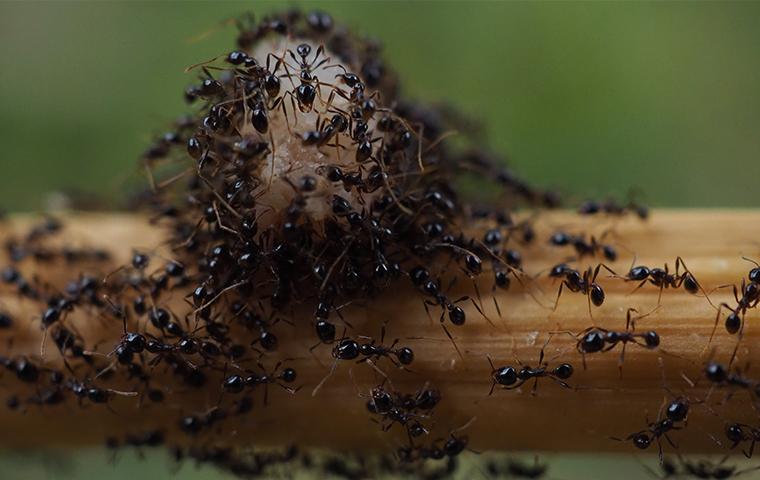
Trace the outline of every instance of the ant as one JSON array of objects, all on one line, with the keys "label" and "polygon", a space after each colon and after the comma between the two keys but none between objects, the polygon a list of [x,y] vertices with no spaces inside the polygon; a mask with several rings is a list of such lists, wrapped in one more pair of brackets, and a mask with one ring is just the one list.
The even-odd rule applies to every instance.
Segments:
[{"label": "ant", "polygon": [[605,293],[602,287],[595,281],[602,267],[614,274],[605,264],[598,264],[595,268],[589,267],[583,274],[565,264],[558,264],[551,269],[549,276],[553,278],[560,278],[562,279],[553,310],[557,309],[559,299],[563,290],[563,287],[567,287],[570,291],[575,293],[579,292],[587,296],[589,313],[591,317],[591,306],[592,302],[597,308],[604,303],[605,297]]},{"label": "ant", "polygon": [[752,457],[756,442],[760,441],[760,429],[745,424],[735,423],[726,425],[725,430],[725,434],[727,438],[732,444],[730,448],[733,449],[737,447],[740,443],[750,442],[749,449],[741,452],[748,458]]},{"label": "ant", "polygon": [[[299,389],[294,389],[286,385],[294,382],[297,377],[297,373],[295,369],[291,368],[286,368],[278,373],[277,372],[282,362],[278,362],[272,373],[266,373],[259,375],[253,373],[246,376],[235,374],[229,376],[225,378],[222,385],[225,392],[236,394],[240,393],[246,388],[254,388],[259,385],[265,385],[265,391],[264,402],[267,403],[268,395],[267,385],[272,384],[276,384],[293,395]],[[264,370],[263,366],[259,363],[259,367]]]},{"label": "ant", "polygon": [[708,381],[717,387],[723,386],[728,387],[734,387],[746,390],[760,398],[760,383],[745,377],[737,369],[737,373],[730,373],[722,364],[715,362],[709,362],[705,368],[704,372]]},{"label": "ant", "polygon": [[663,452],[660,438],[665,438],[673,448],[677,448],[668,435],[669,432],[682,429],[671,419],[672,418],[665,418],[648,424],[647,428],[631,434],[624,439],[612,438],[618,441],[632,441],[635,447],[642,450],[648,449],[652,442],[656,441],[659,453],[660,464],[663,464]]},{"label": "ant", "polygon": [[[393,361],[392,356],[395,356],[398,366],[411,364],[414,358],[414,353],[410,347],[393,348],[398,342],[398,338],[388,347],[375,344],[375,340],[368,337],[358,337],[369,339],[369,342],[360,343],[350,338],[345,338],[339,341],[332,351],[332,356],[337,360],[353,360],[361,356],[365,357],[358,362],[368,362],[381,357],[387,357]],[[381,339],[384,338],[385,329],[383,328]]]},{"label": "ant", "polygon": [[441,396],[439,391],[435,389],[429,389],[425,386],[412,395],[403,395],[396,392],[392,394],[383,389],[382,385],[371,389],[370,398],[367,402],[367,410],[371,413],[383,416],[383,420],[390,420],[389,424],[382,427],[386,432],[395,422],[405,426],[410,439],[429,432],[418,420],[411,421],[413,417],[427,417],[423,412],[429,412],[440,402]]},{"label": "ant", "polygon": [[396,423],[404,427],[410,440],[428,433],[427,428],[420,422],[415,419],[427,416],[418,412],[419,409],[413,399],[408,399],[398,394],[392,394],[388,392],[381,387],[372,388],[370,400],[367,403],[367,408],[370,413],[382,416],[381,426],[383,431],[387,431]]},{"label": "ant", "polygon": [[710,338],[710,342],[712,340],[720,318],[720,310],[725,307],[731,312],[726,318],[725,323],[725,327],[728,333],[733,335],[740,331],[743,326],[743,319],[748,309],[755,308],[760,302],[760,264],[748,258],[742,257],[747,261],[754,263],[756,267],[752,268],[748,274],[749,284],[743,278],[740,289],[743,294],[739,297],[737,286],[733,285],[733,294],[737,304],[736,308],[732,308],[724,302],[719,305],[714,327]]},{"label": "ant", "polygon": [[621,378],[626,347],[628,343],[634,343],[651,350],[656,349],[660,343],[660,337],[656,332],[652,330],[641,333],[635,333],[635,321],[645,317],[653,313],[656,309],[644,315],[632,319],[632,313],[639,313],[635,308],[628,308],[626,315],[626,326],[624,331],[613,331],[598,327],[589,327],[575,336],[579,339],[576,345],[577,351],[582,354],[584,369],[586,368],[585,355],[589,353],[606,352],[616,347],[619,343],[623,344],[618,364]]},{"label": "ant", "polygon": [[537,388],[539,378],[549,378],[564,388],[573,388],[564,381],[570,378],[574,374],[574,369],[572,365],[568,363],[562,363],[552,369],[548,369],[548,363],[544,361],[545,348],[550,339],[547,339],[539,354],[538,367],[534,368],[527,365],[523,365],[518,361],[522,367],[518,370],[512,366],[495,367],[491,358],[487,355],[487,359],[491,367],[491,387],[489,393],[489,397],[498,383],[505,390],[517,389],[530,379],[534,379],[534,382],[531,394],[535,395]]},{"label": "ant", "polygon": [[458,326],[464,325],[466,318],[466,313],[457,303],[468,300],[469,296],[464,296],[451,302],[446,295],[440,291],[440,287],[437,281],[430,279],[430,274],[428,270],[423,267],[419,266],[412,269],[409,273],[409,275],[414,285],[421,289],[422,292],[435,300],[426,299],[422,302],[429,318],[433,321],[429,310],[429,306],[440,306],[442,311],[439,320],[441,326],[457,352],[459,356],[463,358],[461,353],[452,336],[444,323],[444,319],[447,312],[449,320],[453,325]]},{"label": "ant", "polygon": [[555,246],[562,246],[571,245],[575,250],[578,257],[582,258],[585,256],[595,256],[601,252],[606,260],[613,262],[617,259],[618,255],[613,245],[601,244],[593,235],[588,242],[582,235],[572,235],[562,231],[558,231],[550,237],[550,243]]},{"label": "ant", "polygon": [[[683,259],[679,255],[675,262],[675,272],[671,274],[667,263],[661,268],[650,268],[642,265],[634,266],[635,257],[627,275],[621,278],[612,271],[613,275],[626,281],[639,281],[640,283],[631,293],[635,292],[648,282],[659,288],[658,305],[660,305],[662,293],[664,289],[669,288],[677,289],[682,286],[688,293],[695,294],[701,291],[710,304],[713,305],[707,294],[691,272],[688,269]],[[679,273],[682,267],[684,273]]]},{"label": "ant", "polygon": [[626,205],[622,205],[613,200],[607,200],[602,202],[590,200],[583,203],[578,207],[577,212],[581,215],[595,215],[601,213],[612,216],[622,216],[629,212],[633,212],[642,220],[646,220],[649,214],[648,207],[634,202],[630,202]]},{"label": "ant", "polygon": [[138,395],[138,392],[128,392],[111,389],[105,389],[88,386],[86,382],[81,382],[75,379],[69,379],[64,383],[64,387],[71,391],[80,401],[86,397],[90,402],[100,404],[106,403],[112,398],[117,395],[122,396],[134,396]]}]

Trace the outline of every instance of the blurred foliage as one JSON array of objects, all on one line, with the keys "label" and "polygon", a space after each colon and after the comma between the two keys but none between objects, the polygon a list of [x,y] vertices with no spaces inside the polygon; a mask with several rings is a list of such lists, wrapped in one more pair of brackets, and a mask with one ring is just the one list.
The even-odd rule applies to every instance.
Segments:
[{"label": "blurred foliage", "polygon": [[[484,123],[492,147],[508,155],[516,169],[536,183],[559,188],[573,198],[612,195],[624,198],[633,188],[652,204],[675,206],[757,206],[755,186],[760,174],[760,56],[756,53],[760,42],[760,3],[687,3],[550,3],[314,2],[307,5],[323,8],[360,31],[384,40],[387,57],[402,75],[408,96],[451,103]],[[56,189],[93,191],[117,199],[127,177],[137,175],[136,160],[153,135],[187,108],[182,101],[182,89],[195,80],[195,73],[183,73],[186,66],[231,50],[235,29],[222,22],[250,9],[258,14],[291,5],[266,2],[220,3],[177,2],[145,3],[2,3],[0,14],[0,205],[19,211],[40,208],[44,193]]]}]

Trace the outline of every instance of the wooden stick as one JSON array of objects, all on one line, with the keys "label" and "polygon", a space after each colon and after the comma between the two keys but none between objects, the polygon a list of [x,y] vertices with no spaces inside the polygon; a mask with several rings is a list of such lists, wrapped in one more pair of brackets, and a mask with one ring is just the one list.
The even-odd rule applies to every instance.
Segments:
[{"label": "wooden stick", "polygon": [[[551,331],[579,332],[593,325],[614,330],[624,330],[626,310],[632,306],[644,314],[657,308],[659,289],[649,284],[631,294],[637,284],[612,277],[604,270],[597,279],[606,291],[606,301],[589,316],[586,296],[564,292],[555,311],[551,311],[559,287],[547,278],[547,269],[573,252],[549,246],[543,240],[556,228],[583,231],[612,229],[607,239],[620,247],[620,259],[608,266],[624,276],[635,253],[638,265],[674,267],[676,257],[681,256],[716,306],[723,301],[733,304],[731,288],[713,289],[723,284],[739,284],[752,265],[741,257],[760,258],[760,211],[711,210],[655,211],[648,222],[628,219],[604,225],[564,212],[541,215],[536,245],[524,251],[530,276],[542,272],[535,281],[525,277],[525,286],[492,293],[490,273],[485,272],[479,280],[481,300],[491,324],[468,302],[462,302],[469,319],[462,327],[446,324],[464,358],[459,357],[437,322],[440,311],[432,307],[432,322],[427,316],[420,296],[405,279],[391,292],[369,302],[349,306],[341,313],[352,325],[351,335],[379,336],[378,326],[387,321],[387,339],[414,348],[415,361],[405,373],[384,360],[372,366],[342,361],[314,398],[310,392],[330,371],[333,361],[327,345],[308,351],[315,342],[310,311],[294,310],[294,327],[283,324],[278,333],[282,347],[275,358],[284,359],[298,371],[301,390],[292,395],[274,385],[269,387],[269,405],[263,406],[263,392],[256,392],[256,406],[250,415],[221,423],[219,429],[230,443],[291,444],[344,448],[392,448],[404,445],[405,435],[394,427],[387,433],[371,420],[365,405],[370,388],[383,382],[382,371],[395,390],[412,392],[427,383],[440,389],[444,398],[432,417],[439,438],[471,421],[458,435],[467,435],[474,450],[636,451],[630,441],[615,441],[609,437],[625,438],[658,418],[665,400],[684,395],[692,401],[687,427],[669,435],[682,452],[728,452],[723,430],[726,422],[756,423],[758,398],[743,390],[711,389],[702,372],[708,358],[727,363],[738,340],[724,331],[722,317],[712,344],[707,346],[717,313],[706,298],[679,290],[665,289],[659,309],[636,323],[637,331],[656,330],[662,341],[657,351],[628,344],[621,379],[618,369],[621,345],[609,352],[586,355],[585,371],[573,337],[558,332],[544,349],[550,368],[563,361],[573,364],[576,373],[567,381],[573,388],[564,388],[547,378],[540,379],[534,395],[531,381],[518,390],[495,389],[489,397],[491,382],[487,354],[498,365],[536,365],[540,351]],[[115,398],[107,408],[101,405],[43,407],[29,406],[23,412],[0,409],[1,445],[15,447],[98,444],[108,435],[157,428],[166,429],[172,441],[201,442],[176,431],[181,415],[209,410],[220,403],[219,374],[200,391],[166,381],[174,393],[165,404],[139,404],[134,397]],[[134,247],[153,249],[161,244],[162,232],[140,216],[116,215],[73,215],[65,218],[65,242],[112,248],[118,264],[128,261]],[[0,340],[12,340],[11,353],[40,357],[40,315],[8,288],[0,286],[0,306],[18,320],[13,330],[0,331]],[[750,310],[735,366],[753,366],[745,375],[752,377],[760,361],[758,313]],[[105,355],[122,334],[121,325],[109,324],[98,318],[68,319],[89,338],[100,340]],[[1,236],[23,231],[31,220],[20,216],[4,223]],[[20,387],[10,371],[0,377],[0,394],[9,395]],[[48,344],[45,362],[58,365],[58,353]],[[472,285],[460,280],[456,288],[473,297]],[[132,390],[132,383],[118,383],[120,390]],[[494,299],[500,304],[501,318],[494,307]],[[663,438],[663,449],[673,450]]]}]

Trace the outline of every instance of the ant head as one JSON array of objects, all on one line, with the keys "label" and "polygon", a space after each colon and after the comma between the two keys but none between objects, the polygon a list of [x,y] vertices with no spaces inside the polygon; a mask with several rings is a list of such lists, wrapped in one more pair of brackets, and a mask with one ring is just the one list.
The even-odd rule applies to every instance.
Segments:
[{"label": "ant head", "polygon": [[660,343],[660,338],[658,334],[654,331],[646,331],[643,335],[647,348],[652,349],[657,348]]}]

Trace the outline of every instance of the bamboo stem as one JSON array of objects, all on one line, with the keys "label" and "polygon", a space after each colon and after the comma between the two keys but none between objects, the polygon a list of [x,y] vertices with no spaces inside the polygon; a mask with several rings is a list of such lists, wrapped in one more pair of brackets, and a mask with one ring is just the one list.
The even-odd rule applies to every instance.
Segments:
[{"label": "bamboo stem", "polygon": [[[728,390],[710,390],[701,370],[709,357],[727,363],[738,339],[725,333],[721,322],[709,350],[707,343],[717,312],[705,299],[680,290],[663,292],[660,309],[635,324],[638,331],[656,330],[662,340],[659,350],[650,351],[635,345],[628,345],[621,379],[618,368],[620,348],[586,356],[586,371],[571,335],[555,334],[545,349],[550,366],[569,361],[576,368],[568,390],[545,378],[532,396],[530,382],[518,390],[497,390],[489,397],[490,371],[486,354],[499,365],[535,364],[549,331],[580,331],[592,325],[623,331],[628,307],[647,313],[657,306],[659,290],[650,284],[631,294],[636,285],[600,272],[599,280],[607,294],[605,303],[590,316],[586,296],[564,292],[555,311],[551,311],[558,287],[546,278],[546,269],[571,254],[571,250],[550,248],[541,242],[524,252],[531,276],[544,271],[535,282],[492,293],[489,273],[479,279],[482,304],[493,327],[469,303],[463,303],[469,319],[463,327],[447,325],[464,357],[459,357],[437,322],[439,310],[432,309],[433,322],[427,316],[420,297],[404,279],[401,287],[370,302],[347,307],[342,313],[352,325],[351,335],[379,336],[378,325],[388,321],[386,341],[396,338],[414,349],[415,360],[406,373],[381,360],[376,370],[365,364],[341,362],[316,396],[310,394],[334,364],[328,346],[309,351],[314,342],[310,311],[295,310],[294,327],[282,324],[278,357],[298,370],[300,390],[293,395],[272,385],[269,389],[269,403],[265,408],[259,391],[253,414],[225,421],[220,427],[231,443],[282,444],[344,448],[397,447],[406,441],[400,431],[383,432],[365,409],[366,395],[387,373],[394,389],[411,393],[428,382],[442,391],[443,400],[432,417],[439,437],[475,418],[459,435],[467,435],[474,450],[634,451],[632,443],[610,440],[643,429],[656,419],[665,399],[682,394],[693,400],[687,427],[671,436],[683,452],[724,452],[727,447],[723,431],[725,422],[755,423],[757,399],[742,390],[728,397]],[[638,264],[673,267],[676,256],[681,256],[717,306],[722,301],[733,303],[730,287],[713,291],[716,286],[739,283],[752,265],[740,258],[760,254],[760,211],[710,210],[678,211],[655,211],[648,222],[628,219],[615,223],[608,238],[621,247],[620,260],[608,265],[621,275],[628,271],[634,253]],[[0,422],[7,434],[0,437],[3,446],[99,444],[108,434],[161,427],[178,440],[197,442],[176,431],[181,414],[204,411],[219,404],[220,392],[216,378],[200,392],[166,381],[175,394],[164,404],[141,404],[131,397],[117,398],[109,405],[28,407],[24,413],[0,408]],[[66,219],[65,242],[112,248],[116,264],[128,261],[133,247],[153,248],[161,244],[162,232],[139,216],[117,215],[74,215]],[[12,339],[11,353],[40,357],[39,313],[5,287],[0,287],[0,306],[18,320],[12,331],[0,331],[0,339]],[[106,325],[102,319],[76,318],[69,320],[107,353],[122,334],[121,325]],[[544,239],[555,227],[600,231],[599,223],[565,213],[551,213],[538,220],[538,239]],[[736,365],[758,365],[760,350],[751,347],[760,340],[760,330],[755,327],[757,312],[749,311]],[[27,227],[29,218],[11,218],[2,228],[0,237]],[[9,395],[20,387],[11,373],[0,376],[0,393]],[[44,361],[56,365],[58,354],[49,346]],[[456,287],[466,294],[474,295],[470,284],[460,281]],[[130,391],[129,382],[111,386]],[[497,314],[492,297],[500,304],[502,316]]]}]

